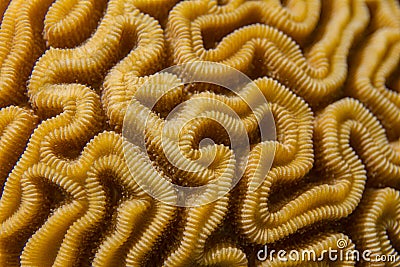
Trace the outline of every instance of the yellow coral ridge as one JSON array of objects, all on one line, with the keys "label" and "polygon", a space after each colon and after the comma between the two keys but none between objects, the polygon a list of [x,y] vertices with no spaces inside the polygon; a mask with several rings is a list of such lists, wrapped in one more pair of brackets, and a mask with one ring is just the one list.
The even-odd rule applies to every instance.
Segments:
[{"label": "yellow coral ridge", "polygon": [[4,0],[6,1],[2,1],[0,4],[0,23],[2,22],[4,13],[5,13],[5,11],[7,8],[10,2],[10,0]]},{"label": "yellow coral ridge", "polygon": [[[354,266],[359,264],[345,252],[372,250],[372,257],[382,255],[397,257],[397,261],[372,262],[370,266],[397,266],[400,259],[400,97],[400,6],[397,0],[259,0],[255,1],[233,0],[2,0],[0,7],[0,266],[337,266]],[[251,79],[231,91],[218,85],[201,83],[184,84],[187,73],[209,78],[226,78],[223,67],[198,64],[180,72],[157,72],[173,65],[196,61],[220,62],[243,72]],[[325,250],[338,250],[345,257],[335,261],[302,259],[281,261],[275,256],[257,260],[257,252],[266,245],[271,249],[295,250],[300,254],[311,249],[319,260]],[[270,119],[276,126],[263,138],[261,123]],[[183,187],[188,190],[202,188],[195,194],[178,192]],[[245,140],[249,142],[248,151],[241,152]],[[235,83],[237,77],[229,77],[230,82]],[[213,144],[201,143],[212,138]],[[242,147],[234,147],[237,139]]]},{"label": "yellow coral ridge", "polygon": [[[199,121],[199,125],[191,124],[196,128],[191,131],[184,128],[180,141],[175,138],[180,137],[179,133],[175,133],[175,129],[180,129],[179,120],[188,121],[192,118],[198,118],[206,112],[208,118],[217,118],[221,121],[226,120],[232,124],[226,128],[237,129],[238,121],[229,120],[229,116],[224,113],[218,101],[224,102],[237,110],[244,109],[245,103],[240,103],[239,98],[233,99],[220,97],[210,92],[197,95],[190,99],[177,116],[176,121],[168,122],[153,114],[145,127],[149,142],[148,147],[150,153],[157,155],[166,154],[165,158],[159,156],[157,164],[167,173],[175,173],[170,179],[182,177],[186,177],[185,182],[189,185],[194,182],[203,185],[212,182],[218,181],[210,187],[202,197],[206,198],[227,189],[232,181],[232,172],[233,166],[230,153],[225,147],[219,145],[211,148],[216,155],[210,168],[202,169],[202,163],[194,163],[200,154],[193,147],[195,140],[200,139],[196,134],[202,134],[200,128],[208,126],[208,121]],[[232,264],[236,266],[244,266],[247,261],[241,251],[229,244],[221,244],[210,249],[204,247],[208,236],[215,230],[227,212],[228,198],[224,197],[215,202],[199,207],[188,208],[184,213],[180,228],[183,229],[176,234],[182,239],[172,243],[177,245],[170,247],[171,253],[165,256],[163,266],[186,266],[195,264],[199,265],[220,264]],[[146,104],[140,102],[141,96],[140,91],[133,99],[128,114],[132,114],[127,120],[131,123],[126,127],[134,127],[133,132],[139,132],[144,120],[140,114],[144,114],[147,109]],[[157,93],[162,95],[162,88],[169,89],[171,85],[179,85],[179,80],[176,76],[169,74],[162,74],[152,78],[152,85],[142,92],[153,92],[153,96],[157,98]],[[178,147],[173,144],[178,141],[182,146],[182,152],[190,159],[188,167],[190,171],[182,171],[178,169],[171,171],[174,167],[167,159],[176,158]],[[129,161],[132,170],[136,171],[138,176],[150,183],[154,180],[151,170],[147,170],[141,166],[137,166],[136,161]],[[178,86],[176,90],[168,95],[165,103],[170,103],[174,100],[184,98],[182,88]],[[163,147],[159,138],[164,127],[166,127],[165,137],[168,139],[167,144]],[[208,258],[213,254],[223,252],[228,254],[214,259]],[[139,263],[131,261],[129,254],[127,264],[135,266]],[[243,95],[252,90],[251,87],[245,87]],[[249,129],[255,128],[249,122]]]},{"label": "yellow coral ridge", "polygon": [[[364,251],[369,250],[371,253],[370,260],[374,261],[370,266],[397,266],[400,259],[400,253],[399,249],[400,239],[400,192],[391,188],[384,188],[380,189],[370,189],[366,190],[362,201],[355,214],[353,215],[354,219],[354,224],[352,228],[352,236],[358,248]],[[386,257],[386,261],[381,261],[382,257]],[[369,262],[363,262],[369,265]]]},{"label": "yellow coral ridge", "polygon": [[[322,114],[316,119],[316,130],[317,144],[319,144],[318,158],[323,162],[323,167],[341,176],[348,172],[350,167],[352,174],[349,178],[354,180],[354,185],[364,179],[363,176],[368,175],[370,184],[390,186],[397,188],[400,186],[400,154],[390,146],[384,130],[377,119],[357,100],[346,98],[328,106]],[[355,187],[351,191],[356,192]],[[363,189],[358,187],[357,191]]]},{"label": "yellow coral ridge", "polygon": [[[243,266],[243,258],[236,254],[238,253],[227,254],[220,258],[212,259],[208,259],[204,255],[209,248],[205,247],[207,237],[218,227],[227,211],[228,201],[228,197],[224,197],[210,204],[199,207],[190,208],[185,212],[186,214],[181,233],[177,233],[181,239],[176,247],[172,247],[171,252],[167,257],[163,263],[164,266],[172,266],[209,265],[213,260],[217,264],[235,263],[235,266]],[[213,247],[211,250],[218,251],[224,251],[224,248]]]},{"label": "yellow coral ridge", "polygon": [[[359,63],[351,75],[355,78],[351,80],[351,84],[348,90],[350,95],[362,101],[380,120],[388,134],[392,138],[400,138],[400,90],[399,83],[400,47],[400,26],[395,32],[389,28],[383,28],[374,33],[359,56]],[[393,80],[391,85],[387,84],[391,74],[393,74]],[[393,86],[393,88],[388,87]]]},{"label": "yellow coral ridge", "polygon": [[65,0],[63,1],[57,1],[49,8],[44,21],[44,38],[46,39],[49,46],[58,47],[73,47],[81,44],[84,40],[88,39],[96,27],[100,18],[102,15],[106,2],[105,0],[96,1],[92,0],[91,1],[75,0]]},{"label": "yellow coral ridge", "polygon": [[[144,76],[152,74],[162,66],[162,56],[164,52],[164,39],[162,29],[156,21],[147,15],[140,13],[138,9],[133,5],[125,11],[121,10],[117,17],[121,21],[125,21],[129,23],[120,24],[122,32],[132,31],[125,37],[136,37],[132,40],[130,40],[130,44],[136,44],[133,50],[110,71],[106,78],[103,86],[102,101],[111,125],[116,126],[119,130],[122,126],[123,120],[126,109],[134,93],[137,89],[146,79]],[[117,44],[119,44],[119,40],[116,38]]]},{"label": "yellow coral ridge", "polygon": [[32,70],[34,64],[37,59],[44,51],[44,42],[41,37],[41,33],[43,29],[40,22],[44,17],[46,11],[51,2],[50,0],[38,0],[26,2],[22,1],[12,1],[9,5],[5,13],[3,20],[1,24],[0,35],[0,107],[4,107],[13,104],[21,104],[26,99],[25,92],[26,82]]},{"label": "yellow coral ridge", "polygon": [[[101,134],[88,144],[78,161],[87,174],[85,184],[80,193],[85,195],[79,209],[68,208],[64,206],[55,211],[32,237],[26,245],[21,257],[21,263],[25,266],[64,266],[65,262],[73,262],[78,265],[86,265],[89,257],[94,257],[94,264],[98,267],[113,263],[124,263],[127,250],[137,248],[134,258],[141,262],[148,252],[155,241],[172,217],[175,208],[161,203],[155,203],[146,195],[138,187],[130,177],[129,171],[123,159],[122,150],[122,138],[115,134],[106,132]],[[48,244],[52,244],[54,251],[42,259],[41,252]],[[101,242],[103,233],[109,233],[108,238]],[[129,222],[142,222],[135,228]],[[147,216],[145,222],[137,216]],[[100,247],[99,251],[96,255],[92,254]],[[64,221],[62,226],[60,220]],[[121,238],[125,239],[124,243]]]},{"label": "yellow coral ridge", "polygon": [[[319,200],[318,188],[311,189],[296,199],[288,203],[276,212],[270,211],[268,205],[271,188],[276,187],[276,184],[287,184],[298,182],[311,169],[313,162],[312,135],[312,122],[313,116],[309,108],[303,101],[277,82],[269,79],[261,79],[256,81],[257,86],[261,89],[267,99],[271,104],[271,109],[276,122],[278,141],[277,143],[273,168],[267,173],[266,165],[262,164],[270,154],[271,141],[258,144],[254,147],[249,156],[249,160],[244,177],[241,181],[244,196],[238,206],[237,214],[241,230],[248,239],[259,244],[275,241],[288,235],[320,218],[309,215],[305,212],[315,213]],[[263,181],[260,187],[256,186]],[[314,199],[314,204],[309,200]]]},{"label": "yellow coral ridge", "polygon": [[0,186],[3,187],[9,172],[11,171],[17,160],[24,150],[27,142],[37,123],[37,117],[29,110],[13,106],[11,106],[6,108],[0,109],[0,182]]},{"label": "yellow coral ridge", "polygon": [[[268,75],[277,79],[283,84],[288,86],[306,100],[313,106],[318,106],[328,98],[337,97],[346,78],[347,71],[346,58],[356,35],[364,29],[368,21],[366,6],[362,1],[323,1],[322,11],[324,15],[316,40],[308,40],[312,45],[305,48],[306,53],[302,51],[296,42],[283,32],[288,31],[289,35],[303,34],[304,37],[314,30],[318,17],[319,3],[315,1],[307,1],[302,5],[293,5],[294,10],[290,13],[291,6],[284,9],[278,3],[257,1],[245,2],[233,9],[218,8],[215,1],[191,1],[178,4],[171,12],[168,23],[167,32],[173,63],[182,63],[200,60],[206,60],[224,63],[254,76],[253,69],[260,75]],[[208,33],[214,37],[219,36],[227,36],[221,40],[211,41],[212,45],[210,50],[206,42]],[[259,23],[270,22],[274,27]],[[255,17],[252,10],[258,10]],[[214,28],[220,29],[215,34]],[[275,16],[281,12],[282,16]],[[214,41],[218,42],[214,48]]]}]

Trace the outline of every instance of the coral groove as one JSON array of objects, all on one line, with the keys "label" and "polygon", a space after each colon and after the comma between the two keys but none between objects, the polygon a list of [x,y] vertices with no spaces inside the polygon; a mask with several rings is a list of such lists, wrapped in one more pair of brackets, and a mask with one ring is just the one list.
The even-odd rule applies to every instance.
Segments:
[{"label": "coral groove", "polygon": [[[2,0],[0,4],[0,266],[333,266],[398,266],[400,249],[400,8],[398,0],[186,0]],[[332,261],[322,252],[328,249],[344,252],[371,250],[374,256],[387,255],[398,261],[366,263],[350,257]],[[265,246],[277,250],[313,251],[320,260],[300,259],[281,262],[276,254],[259,260],[257,252]],[[200,81],[187,84],[185,73],[197,77],[218,78],[236,86],[235,90]],[[222,63],[247,75],[246,82],[228,75],[224,67],[207,63]],[[180,72],[160,71],[177,64],[188,64]]]}]

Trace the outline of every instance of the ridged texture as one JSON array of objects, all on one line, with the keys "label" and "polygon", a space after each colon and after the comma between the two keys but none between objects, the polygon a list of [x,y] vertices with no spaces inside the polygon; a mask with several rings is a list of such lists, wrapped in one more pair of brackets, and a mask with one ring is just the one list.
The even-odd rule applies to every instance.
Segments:
[{"label": "ridged texture", "polygon": [[[284,8],[276,1],[267,6],[261,1],[252,1],[248,2],[234,1],[222,7],[218,7],[215,1],[198,1],[184,2],[177,5],[170,15],[166,34],[168,38],[173,63],[181,63],[204,60],[220,62],[238,69],[252,76],[268,75],[288,86],[313,106],[319,106],[328,99],[335,98],[340,94],[340,87],[344,84],[347,73],[346,59],[351,46],[355,41],[355,37],[364,30],[368,22],[367,8],[362,1],[322,1],[322,7],[324,11],[316,39],[307,40],[304,53],[296,42],[292,38],[298,41],[304,40],[313,31],[318,20],[321,4],[317,1],[299,1],[298,5],[294,4]],[[289,32],[293,36],[289,37],[285,32]],[[218,26],[218,31],[212,30]]]},{"label": "ridged texture", "polygon": [[[312,133],[313,127],[313,115],[307,104],[281,85],[271,79],[260,79],[255,82],[271,105],[271,110],[275,118],[278,139],[276,145],[274,162],[270,172],[263,163],[273,150],[270,142],[259,143],[252,149],[244,177],[240,182],[243,190],[243,197],[239,204],[237,215],[241,229],[248,239],[259,244],[269,243],[284,237],[294,232],[298,229],[323,218],[323,213],[318,216],[314,216],[315,210],[324,203],[319,199],[325,194],[318,193],[318,188],[313,188],[305,192],[296,199],[281,201],[288,202],[283,206],[271,207],[269,198],[272,188],[276,189],[278,185],[284,187],[299,182],[312,167],[313,163]],[[261,186],[256,187],[261,181]]]},{"label": "ridged texture", "polygon": [[[278,266],[357,266],[353,259],[317,262],[304,260],[283,262],[276,259],[256,260],[257,252],[266,244],[270,249],[314,250],[319,257],[324,249],[337,249],[339,242],[346,242],[344,250],[370,250],[377,254],[398,257],[400,245],[400,79],[400,6],[397,0],[263,0],[255,1],[233,0],[30,0],[2,0],[0,7],[0,266]],[[157,71],[176,64],[199,60],[223,63],[246,73],[255,84],[245,83],[235,94],[217,86],[202,84],[182,85],[182,80],[170,72],[154,76]],[[166,181],[184,187],[208,186],[205,194],[187,201],[212,201],[204,205],[191,207],[173,206],[180,200]],[[236,137],[249,136],[250,154],[239,168],[245,174],[236,186],[230,191],[236,173],[235,164],[241,161],[226,133]],[[270,110],[276,126],[276,140],[261,140],[257,119],[268,117]],[[134,137],[144,137],[144,147],[128,144],[122,134],[127,109]],[[202,77],[220,77],[225,74],[220,67],[193,69]],[[144,181],[169,204],[153,198],[137,182]],[[398,262],[360,262],[360,266],[397,266]],[[202,138],[212,138],[214,145],[201,145]],[[148,104],[162,96],[153,108]],[[167,117],[179,105],[172,119]],[[261,95],[270,103],[262,104]],[[212,202],[215,195],[224,195]]]},{"label": "ridged texture", "polygon": [[350,95],[360,100],[378,117],[385,128],[390,138],[395,138],[400,136],[400,81],[399,77],[400,73],[399,69],[400,63],[400,25],[398,29],[394,31],[389,28],[383,28],[375,32],[363,49],[359,56],[359,65],[353,70],[351,84],[348,90]]},{"label": "ridged texture", "polygon": [[3,16],[10,2],[10,0],[4,0],[6,1],[2,1],[0,4],[0,23],[2,22]]},{"label": "ridged texture", "polygon": [[0,186],[3,188],[5,180],[25,148],[27,142],[37,124],[37,117],[30,110],[21,108],[14,106],[10,106],[0,110]]},{"label": "ridged texture", "polygon": [[317,154],[320,161],[324,162],[323,166],[328,173],[332,172],[335,177],[348,177],[353,185],[352,192],[360,196],[362,192],[362,185],[368,176],[370,184],[377,186],[391,186],[395,188],[400,188],[400,154],[390,146],[382,126],[369,110],[364,107],[361,103],[353,99],[346,98],[327,107],[321,115],[317,118],[316,123],[315,130]]},{"label": "ridged texture", "polygon": [[[110,22],[115,23],[115,28],[119,28],[120,34],[126,32],[125,38],[132,38],[126,41],[125,46],[130,45],[134,48],[129,54],[116,64],[106,77],[103,86],[102,101],[111,125],[116,126],[119,130],[122,126],[123,120],[126,109],[133,94],[147,79],[145,76],[153,73],[160,69],[163,64],[164,44],[163,32],[156,20],[140,12],[133,4],[130,8],[124,9],[122,3],[120,9],[110,10]],[[114,39],[113,45],[121,45],[119,49],[126,49],[120,42],[121,37]],[[107,34],[111,36],[116,34],[114,29],[107,28],[111,31]]]},{"label": "ridged texture", "polygon": [[[158,159],[156,164],[166,173],[170,174],[169,179],[186,186],[203,185],[214,182],[202,197],[206,198],[229,188],[233,176],[232,171],[235,166],[230,152],[225,146],[219,145],[198,150],[193,148],[197,142],[212,124],[212,118],[221,122],[225,121],[226,128],[233,136],[240,128],[239,126],[243,119],[247,131],[252,132],[257,126],[255,120],[248,111],[245,101],[250,101],[252,90],[258,90],[254,87],[248,86],[243,89],[237,97],[229,97],[218,95],[212,92],[204,92],[190,97],[176,116],[176,120],[168,121],[154,115],[147,121],[148,125],[144,125],[143,115],[148,108],[140,100],[147,100],[147,95],[136,94],[129,109],[132,115],[129,119],[133,132],[139,132],[141,127],[145,127],[147,135],[145,136],[148,141],[147,147],[152,155]],[[162,264],[166,266],[183,266],[219,264],[233,266],[246,266],[247,260],[244,253],[232,244],[226,243],[218,243],[209,247],[205,247],[208,236],[215,231],[228,211],[228,197],[226,196],[210,204],[199,207],[187,208],[183,213],[175,234],[179,239],[173,240],[163,260]],[[176,76],[169,74],[161,74],[152,79],[152,85],[146,88],[144,92],[152,92],[151,96],[163,95],[163,89],[169,89],[171,85],[179,85],[180,81]],[[139,165],[134,161],[129,161],[135,176],[142,177],[149,183],[157,181],[152,171]],[[188,97],[179,86],[174,92],[170,92],[160,101],[169,104]],[[190,160],[180,166],[191,171],[183,171],[171,164],[179,155],[179,150]],[[215,155],[210,168],[205,168],[201,162],[195,162],[201,155]],[[242,120],[236,120],[225,113],[221,103],[225,104],[241,115]],[[194,118],[200,118],[205,115],[207,119],[201,119],[191,123],[187,130],[183,127],[183,135],[176,131],[182,127],[182,123],[187,122]],[[268,107],[260,106],[255,109],[262,115]],[[162,145],[160,138],[166,128],[163,138],[167,138],[166,145]],[[138,262],[131,262],[128,255],[128,265],[136,266]],[[163,105],[159,108],[169,109],[167,105]],[[225,255],[219,257],[214,255],[221,254]],[[177,140],[181,147],[177,148]]]},{"label": "ridged texture", "polygon": [[80,44],[85,40],[88,39],[96,27],[105,7],[106,0],[95,1],[93,0],[89,1],[77,0],[66,0],[62,1],[57,1],[49,8],[44,21],[44,36],[49,46],[58,47],[73,47]]},{"label": "ridged texture", "polygon": [[27,80],[30,75],[33,66],[38,57],[42,54],[45,48],[45,43],[41,36],[42,29],[41,21],[44,17],[46,11],[52,0],[38,0],[26,2],[22,0],[20,1],[11,1],[1,22],[0,39],[0,108],[14,104],[20,104],[26,101],[25,90]]},{"label": "ridged texture", "polygon": [[[371,259],[376,262],[362,262],[367,266],[398,266],[400,259],[400,192],[391,188],[383,188],[381,189],[369,189],[365,192],[361,203],[357,211],[353,216],[354,220],[351,233],[354,241],[359,249],[371,251]],[[390,255],[393,259],[382,261],[383,257]]]},{"label": "ridged texture", "polygon": [[[63,266],[67,263],[80,266],[87,266],[92,259],[95,266],[112,266],[124,264],[125,260],[121,255],[125,255],[129,251],[133,258],[140,263],[146,255],[157,238],[168,223],[174,211],[174,207],[156,203],[141,191],[130,177],[130,173],[124,161],[122,150],[122,138],[114,133],[105,132],[93,139],[85,148],[82,154],[77,161],[81,171],[87,174],[84,182],[77,192],[77,196],[71,195],[65,200],[64,205],[54,209],[46,221],[35,233],[27,243],[22,253],[21,262],[23,266]],[[50,243],[53,250],[44,256],[42,252]],[[64,190],[68,191],[74,184],[69,182]],[[64,181],[70,181],[64,177]],[[98,248],[98,253],[94,254]]]}]

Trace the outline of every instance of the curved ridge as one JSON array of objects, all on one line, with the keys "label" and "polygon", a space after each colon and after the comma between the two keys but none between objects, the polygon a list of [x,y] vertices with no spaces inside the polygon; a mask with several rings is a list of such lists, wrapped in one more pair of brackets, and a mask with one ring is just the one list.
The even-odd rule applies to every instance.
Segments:
[{"label": "curved ridge", "polygon": [[[354,99],[346,98],[337,102],[326,108],[324,112],[316,119],[316,133],[317,143],[322,142],[317,153],[320,160],[325,163],[321,166],[335,172],[342,173],[347,172],[346,168],[351,167],[360,177],[368,175],[369,181],[372,185],[389,186],[399,189],[400,183],[400,156],[398,151],[394,150],[390,144],[383,128],[377,119],[361,103]],[[348,163],[349,165],[343,164],[343,161]],[[353,179],[357,176],[353,175]]]},{"label": "curved ridge", "polygon": [[[290,36],[295,35],[293,29],[298,21],[288,18],[279,20],[275,26],[256,24],[240,28],[227,36],[219,43],[215,49],[205,50],[203,42],[205,38],[202,34],[202,24],[219,25],[219,28],[231,27],[247,17],[252,15],[248,9],[238,7],[234,10],[218,11],[214,1],[181,2],[171,11],[166,32],[173,63],[177,64],[199,60],[204,60],[220,62],[229,65],[251,75],[252,67],[264,76],[272,77],[289,87],[306,100],[313,107],[321,106],[325,99],[337,98],[341,94],[340,88],[345,82],[347,71],[346,59],[356,36],[364,30],[367,25],[368,19],[367,7],[362,1],[324,1],[326,18],[330,18],[323,26],[322,32],[313,46],[306,48],[306,53],[289,37],[284,33],[283,25],[291,25]],[[318,17],[314,13],[318,11],[318,4],[313,1],[308,1],[303,7],[310,5],[303,19],[305,20],[311,17],[306,33],[312,32]],[[242,3],[242,5],[259,5],[258,10],[282,10],[281,6],[260,2]],[[267,18],[274,17],[266,13]],[[256,65],[252,66],[253,61],[257,61]],[[208,14],[210,19],[204,20]],[[298,7],[296,11],[303,9]]]},{"label": "curved ridge", "polygon": [[[79,211],[63,206],[53,213],[41,227],[35,233],[25,246],[21,258],[22,266],[63,266],[67,263],[73,263],[79,265],[87,265],[92,258],[94,266],[103,266],[114,262],[123,263],[128,249],[140,248],[135,254],[135,258],[144,258],[158,237],[171,219],[174,212],[174,207],[156,203],[143,193],[131,178],[122,154],[122,138],[117,134],[110,132],[104,132],[94,138],[85,148],[79,160],[83,170],[87,174],[80,193],[84,195],[82,207]],[[41,254],[42,249],[52,243],[54,251],[45,256]],[[144,223],[135,226],[126,223],[136,221]],[[147,216],[145,222],[137,216]],[[125,243],[120,239],[125,237]],[[165,219],[160,223],[159,218]]]},{"label": "curved ridge", "polygon": [[400,92],[394,88],[391,89],[387,84],[389,78],[392,73],[396,76],[396,67],[398,70],[400,63],[400,26],[396,32],[388,28],[381,28],[374,33],[365,45],[359,55],[357,67],[354,67],[351,74],[354,78],[351,81],[347,89],[349,95],[360,100],[364,104],[376,115],[383,125],[390,139],[398,139],[400,136],[400,131],[398,125],[400,125]]},{"label": "curved ridge", "polygon": [[[269,172],[262,163],[271,154],[271,141],[258,144],[253,148],[249,156],[249,161],[244,176],[239,185],[243,196],[240,200],[236,212],[240,230],[250,242],[261,244],[269,243],[282,238],[318,219],[303,214],[307,212],[312,212],[313,206],[304,196],[286,204],[282,209],[276,212],[270,212],[267,204],[271,189],[276,187],[277,183],[284,185],[298,183],[310,170],[314,161],[312,138],[313,124],[313,115],[306,103],[274,80],[264,78],[255,81],[271,105],[271,110],[274,116],[276,123],[278,139],[276,143],[275,155],[272,167]],[[315,193],[311,190],[305,194],[310,200]],[[257,187],[261,180],[261,185]]]},{"label": "curved ridge", "polygon": [[[367,189],[359,206],[353,216],[354,220],[354,224],[351,228],[351,233],[354,240],[359,249],[371,251],[370,260],[374,261],[375,266],[396,266],[400,258],[400,192],[391,188],[384,188],[380,189]],[[392,257],[391,260],[383,261],[379,261],[383,256]]]},{"label": "curved ridge", "polygon": [[146,75],[152,74],[163,66],[164,46],[164,41],[163,32],[157,21],[147,15],[145,15],[135,6],[135,2],[131,2],[126,10],[120,8],[119,18],[123,20],[127,18],[131,18],[131,25],[122,24],[122,29],[132,27],[135,33],[136,43],[134,49],[109,72],[105,79],[102,89],[102,103],[111,124],[117,130],[121,130],[124,115],[129,102],[136,89],[147,80]]},{"label": "curved ridge", "polygon": [[4,107],[10,105],[17,105],[26,102],[26,82],[31,72],[35,62],[44,51],[45,47],[44,41],[40,38],[43,27],[40,18],[44,18],[45,13],[52,0],[36,0],[25,3],[22,1],[12,1],[9,5],[1,23],[0,36],[0,43],[2,44],[0,48],[0,107]]},{"label": "curved ridge", "polygon": [[90,36],[96,27],[103,13],[106,4],[106,0],[97,1],[91,0],[92,1],[74,0],[58,0],[52,4],[47,13],[44,20],[44,38],[47,42],[47,46],[64,48],[77,46],[90,37]]},{"label": "curved ridge", "polygon": [[[38,119],[31,110],[21,108],[14,106],[9,106],[9,107],[0,109],[0,185],[2,189],[9,173],[24,150],[27,142],[37,124]],[[1,190],[0,197],[2,192]]]},{"label": "curved ridge", "polygon": [[[286,1],[202,0],[185,1],[171,0],[86,0],[3,0],[0,4],[0,187],[0,221],[0,266],[275,266],[355,266],[354,260],[313,262],[309,261],[282,262],[275,258],[255,263],[256,249],[266,244],[272,248],[314,249],[320,256],[323,249],[338,249],[338,242],[344,240],[347,246],[342,251],[371,249],[374,254],[399,256],[400,122],[399,46],[400,8],[397,0],[380,1],[372,0],[290,0]],[[198,60],[221,62],[245,72],[259,88],[246,84],[233,93],[221,87],[203,84],[183,85],[179,78],[171,74],[153,75],[159,70],[177,63],[193,62]],[[195,207],[176,207],[153,198],[139,181],[144,181],[161,199],[173,204],[186,196],[176,194],[171,184],[191,187],[208,186],[204,194],[193,195],[187,202],[207,200],[208,204]],[[145,139],[143,147],[127,144],[121,134],[125,112],[133,111],[132,129],[135,137]],[[262,141],[258,123],[270,110],[273,114],[277,139]],[[243,165],[243,156],[235,150],[229,135],[249,138],[250,153]],[[223,76],[220,67],[194,70],[208,77]],[[230,191],[237,170],[244,170],[244,178]],[[258,89],[270,104],[260,104]],[[268,162],[275,152],[275,158],[270,172]],[[201,143],[205,138],[211,138],[215,144]],[[158,99],[157,104],[151,108],[149,103]],[[211,203],[220,193],[225,196]]]}]

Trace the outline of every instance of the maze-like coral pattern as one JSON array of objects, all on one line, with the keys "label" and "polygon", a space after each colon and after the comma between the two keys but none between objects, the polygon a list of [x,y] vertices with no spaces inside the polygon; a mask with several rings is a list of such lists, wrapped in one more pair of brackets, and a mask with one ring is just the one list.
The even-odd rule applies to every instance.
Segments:
[{"label": "maze-like coral pattern", "polygon": [[[265,246],[278,249],[314,250],[320,257],[325,249],[372,251],[376,255],[400,255],[400,6],[397,0],[260,0],[254,1],[232,0],[95,0],[5,0],[0,3],[0,266],[343,266],[356,266],[355,259],[316,262],[304,260],[283,262],[274,257],[259,261],[256,253]],[[152,198],[132,178],[141,177],[173,203],[176,196],[165,188],[159,177],[180,185],[195,186],[216,182],[208,193],[212,195],[227,189],[232,181],[235,158],[226,134],[212,120],[201,118],[202,113],[223,121],[235,131],[241,122],[250,141],[251,148],[242,178],[233,190],[217,200],[205,205],[192,207],[177,207]],[[199,60],[223,63],[248,74],[270,106],[259,105],[252,112],[246,104],[256,97],[253,86],[245,85],[234,95],[219,87],[202,84],[182,86],[178,77],[166,74],[153,76],[157,71],[170,66]],[[147,111],[151,114],[145,133],[147,153],[134,145],[126,147],[121,133],[128,105],[136,112],[133,124],[138,127],[144,123],[140,115]],[[256,118],[266,116],[270,110],[276,126],[276,140],[260,140]],[[179,103],[184,105],[177,115],[182,121],[198,116],[182,128],[165,118]],[[186,158],[188,170],[179,170],[168,160],[176,157],[178,148]],[[160,97],[170,85],[178,85],[162,97],[153,109],[142,100]],[[200,155],[216,155],[209,167],[201,170]],[[398,262],[361,262],[361,266],[398,266]],[[204,137],[213,138],[215,145],[201,148],[198,143]],[[160,137],[166,124],[169,143],[163,148]],[[234,111],[239,119],[232,119],[225,111],[222,104]],[[137,90],[149,80],[156,82],[144,91]],[[211,76],[220,74],[218,69],[200,70]],[[266,163],[274,150],[275,154],[271,169]],[[341,240],[347,247],[338,248]]]},{"label": "maze-like coral pattern", "polygon": [[400,258],[400,255],[398,251],[400,240],[400,229],[399,225],[400,221],[399,211],[400,207],[400,197],[399,192],[391,188],[386,188],[376,189],[370,188],[365,191],[364,196],[359,208],[353,215],[355,224],[352,227],[352,232],[355,241],[362,249],[371,251],[372,259],[377,259],[383,255],[390,255],[396,258],[396,262],[390,261],[385,264],[384,262],[367,263],[371,266],[396,266]]}]

